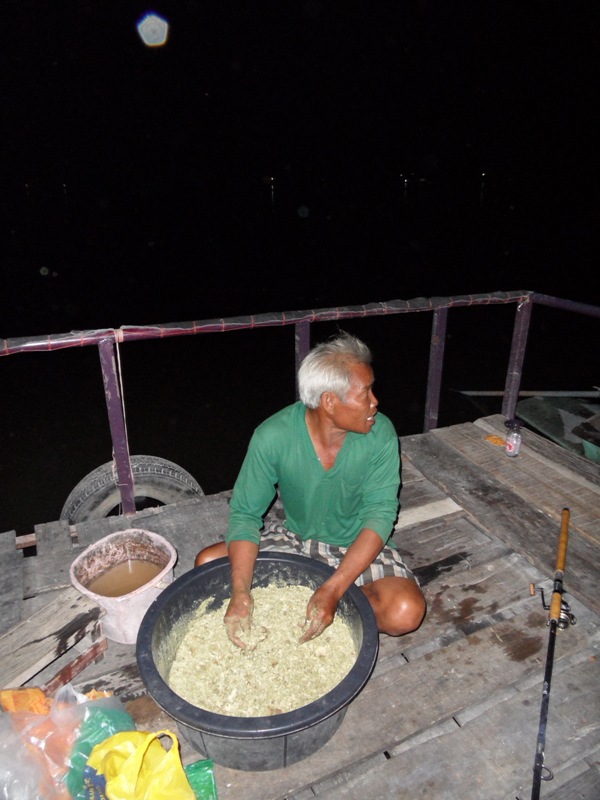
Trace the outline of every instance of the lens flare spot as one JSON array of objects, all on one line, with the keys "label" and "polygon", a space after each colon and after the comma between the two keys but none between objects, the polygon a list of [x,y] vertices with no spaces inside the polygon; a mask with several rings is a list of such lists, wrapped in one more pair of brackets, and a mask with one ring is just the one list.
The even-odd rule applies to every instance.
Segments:
[{"label": "lens flare spot", "polygon": [[169,26],[166,20],[154,13],[148,13],[138,22],[137,27],[138,32],[144,44],[150,47],[156,47],[164,45],[168,39]]}]

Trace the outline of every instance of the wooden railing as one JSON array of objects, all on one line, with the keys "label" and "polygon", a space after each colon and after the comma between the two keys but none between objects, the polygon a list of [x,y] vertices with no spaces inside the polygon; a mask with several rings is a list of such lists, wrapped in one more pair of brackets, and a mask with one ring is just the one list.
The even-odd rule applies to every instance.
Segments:
[{"label": "wooden railing", "polygon": [[535,304],[600,318],[600,307],[525,291],[517,291],[449,297],[416,298],[409,300],[399,300],[355,306],[260,314],[248,316],[142,326],[123,326],[117,329],[100,329],[48,335],[0,340],[0,355],[7,356],[21,353],[51,351],[93,345],[98,347],[123,514],[135,513],[134,484],[130,461],[116,347],[124,342],[282,326],[295,325],[295,360],[297,368],[310,348],[311,332],[313,324],[349,319],[429,312],[433,316],[430,341],[429,363],[423,427],[424,432],[437,428],[438,421],[448,315],[450,310],[456,308],[514,304],[516,308],[511,347],[506,372],[502,409],[502,414],[508,418],[514,417],[519,393],[532,309]]}]

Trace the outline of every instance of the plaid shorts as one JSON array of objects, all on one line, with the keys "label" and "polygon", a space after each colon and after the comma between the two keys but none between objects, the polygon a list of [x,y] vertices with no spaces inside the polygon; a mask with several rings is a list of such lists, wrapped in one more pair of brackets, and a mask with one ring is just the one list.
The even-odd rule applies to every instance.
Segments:
[{"label": "plaid shorts", "polygon": [[[260,546],[261,551],[289,552],[313,558],[337,568],[348,548],[328,544],[315,540],[304,540],[278,523],[271,523],[262,534]],[[356,579],[355,584],[360,586],[384,577],[400,577],[416,580],[415,576],[405,564],[396,550],[387,544],[366,570]]]}]

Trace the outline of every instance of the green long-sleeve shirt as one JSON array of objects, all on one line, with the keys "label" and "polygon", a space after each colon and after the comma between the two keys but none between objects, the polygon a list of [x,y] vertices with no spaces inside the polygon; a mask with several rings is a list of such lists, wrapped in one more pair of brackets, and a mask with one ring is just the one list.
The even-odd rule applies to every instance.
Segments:
[{"label": "green long-sleeve shirt", "polygon": [[378,412],[375,424],[367,434],[348,432],[332,468],[324,470],[319,461],[307,429],[305,418],[306,408],[300,401],[272,415],[255,430],[234,488],[230,506],[230,518],[226,541],[247,540],[259,543],[262,517],[273,499],[277,485],[286,516],[285,526],[303,539],[315,539],[339,546],[349,547],[364,527],[374,530],[385,544],[391,534],[398,510],[400,479],[399,441],[393,425],[387,417]]}]

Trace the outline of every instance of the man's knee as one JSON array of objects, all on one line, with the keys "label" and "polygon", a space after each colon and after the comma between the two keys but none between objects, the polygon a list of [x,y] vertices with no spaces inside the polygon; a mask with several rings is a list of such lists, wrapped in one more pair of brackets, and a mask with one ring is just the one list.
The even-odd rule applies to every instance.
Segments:
[{"label": "man's knee", "polygon": [[217,543],[206,547],[198,553],[195,559],[194,566],[197,567],[219,558],[227,556],[227,548],[225,542],[217,542]]},{"label": "man's knee", "polygon": [[414,631],[422,624],[426,611],[426,601],[418,585],[415,582],[415,590],[413,591],[400,594],[393,606],[390,610],[389,621],[390,630],[388,631],[390,635],[401,635]]},{"label": "man's knee", "polygon": [[414,631],[422,624],[426,611],[426,601],[416,581],[402,578],[384,578],[362,586],[363,591],[367,596],[375,612],[380,632],[395,636],[401,635]]}]

